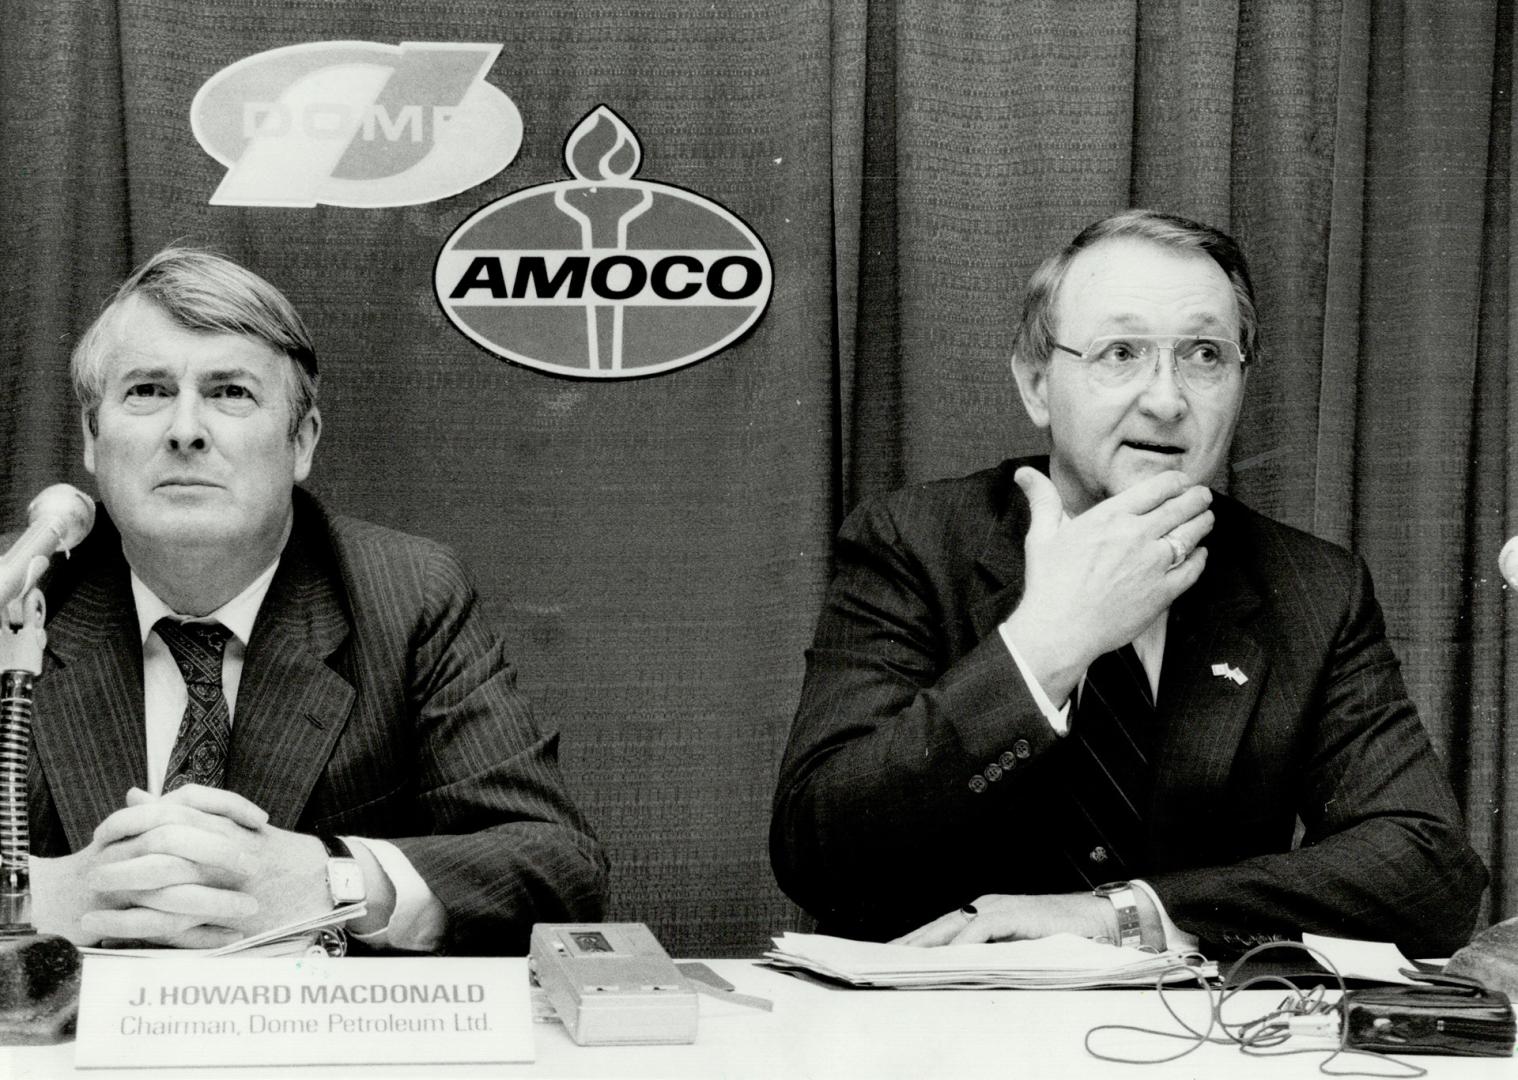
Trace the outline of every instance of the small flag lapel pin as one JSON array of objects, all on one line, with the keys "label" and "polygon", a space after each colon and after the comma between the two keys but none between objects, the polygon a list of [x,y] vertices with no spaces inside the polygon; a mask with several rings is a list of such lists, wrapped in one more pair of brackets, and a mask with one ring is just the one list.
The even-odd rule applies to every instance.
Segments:
[{"label": "small flag lapel pin", "polygon": [[1211,664],[1211,671],[1214,676],[1227,678],[1231,680],[1237,685],[1242,686],[1248,681],[1248,677],[1239,668],[1227,663],[1220,662]]}]

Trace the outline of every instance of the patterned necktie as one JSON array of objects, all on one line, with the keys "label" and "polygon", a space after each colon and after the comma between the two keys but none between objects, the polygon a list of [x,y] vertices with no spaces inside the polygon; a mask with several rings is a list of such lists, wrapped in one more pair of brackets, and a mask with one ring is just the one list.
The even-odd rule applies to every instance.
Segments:
[{"label": "patterned necktie", "polygon": [[158,621],[154,628],[169,649],[185,681],[187,692],[186,708],[168,764],[163,789],[164,794],[190,783],[214,787],[223,787],[230,738],[230,713],[222,685],[223,653],[230,631],[218,623],[180,623],[166,617]]},{"label": "patterned necktie", "polygon": [[1140,874],[1143,861],[1143,815],[1149,792],[1155,709],[1147,674],[1131,644],[1098,657],[1088,669],[1070,730],[1072,745],[1067,779],[1078,810],[1071,846],[1072,859],[1092,884]]}]

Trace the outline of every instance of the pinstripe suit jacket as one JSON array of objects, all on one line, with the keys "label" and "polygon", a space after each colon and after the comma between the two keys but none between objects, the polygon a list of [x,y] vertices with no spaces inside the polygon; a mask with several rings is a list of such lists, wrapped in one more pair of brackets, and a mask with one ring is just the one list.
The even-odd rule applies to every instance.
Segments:
[{"label": "pinstripe suit jacket", "polygon": [[[1306,931],[1397,941],[1421,955],[1446,954],[1467,939],[1487,875],[1466,839],[1449,783],[1405,691],[1364,563],[1338,547],[1260,516],[1218,495],[1205,572],[1169,611],[1143,858],[1126,870],[1151,882],[1177,924],[1213,945],[1241,947],[1269,935]],[[1062,750],[995,629],[1021,599],[1028,506],[1012,478],[1017,467],[1036,459],[904,490],[861,506],[843,528],[775,798],[770,853],[784,890],[834,932],[881,939],[906,931],[983,894],[1082,891],[1102,868],[1078,866],[1051,838],[1053,815],[1080,813],[1080,793],[1051,784]],[[1231,663],[1249,676],[1244,685],[1211,674],[1213,662]],[[1298,817],[1306,833],[1293,850]]]},{"label": "pinstripe suit jacket", "polygon": [[[455,557],[439,544],[324,512],[315,499],[297,488],[293,530],[248,642],[225,783],[268,811],[272,824],[289,830],[388,838],[402,850],[448,912],[447,951],[524,954],[532,922],[595,919],[602,909],[606,878],[606,856],[564,788],[557,762],[557,734],[538,731],[499,641],[476,609],[476,594]],[[36,697],[30,803],[32,850],[39,855],[60,855],[87,845],[93,830],[146,776],[142,656],[128,572],[116,529],[102,513],[88,540],[56,567],[48,588],[48,650]]]}]

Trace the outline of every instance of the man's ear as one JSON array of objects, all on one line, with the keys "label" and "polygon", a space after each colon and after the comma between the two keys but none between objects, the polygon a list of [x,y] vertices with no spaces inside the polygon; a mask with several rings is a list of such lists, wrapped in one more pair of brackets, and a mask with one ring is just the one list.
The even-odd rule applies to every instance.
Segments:
[{"label": "man's ear", "polygon": [[321,419],[319,409],[314,405],[298,424],[292,440],[295,448],[295,459],[293,480],[297,483],[305,480],[309,474],[314,456],[314,452],[320,437],[321,429]]},{"label": "man's ear", "polygon": [[1049,410],[1047,401],[1049,362],[1034,364],[1028,363],[1018,354],[1013,354],[1012,368],[1025,409],[1035,427],[1046,430],[1049,426]]},{"label": "man's ear", "polygon": [[95,473],[95,440],[98,433],[98,413],[96,409],[86,407],[81,409],[81,422],[83,437],[83,459],[85,470],[93,476]]}]

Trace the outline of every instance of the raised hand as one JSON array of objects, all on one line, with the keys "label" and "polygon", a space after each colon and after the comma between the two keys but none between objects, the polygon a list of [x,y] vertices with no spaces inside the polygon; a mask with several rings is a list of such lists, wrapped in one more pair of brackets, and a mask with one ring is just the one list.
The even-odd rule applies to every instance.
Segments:
[{"label": "raised hand", "polygon": [[1065,700],[1086,668],[1096,657],[1131,641],[1202,575],[1207,550],[1197,546],[1212,528],[1211,491],[1175,470],[1150,477],[1069,520],[1064,520],[1061,499],[1052,481],[1036,470],[1025,466],[1014,477],[1029,501],[1031,520],[1025,543],[1025,587],[1021,601],[1006,623],[1007,631],[1053,701]]}]

